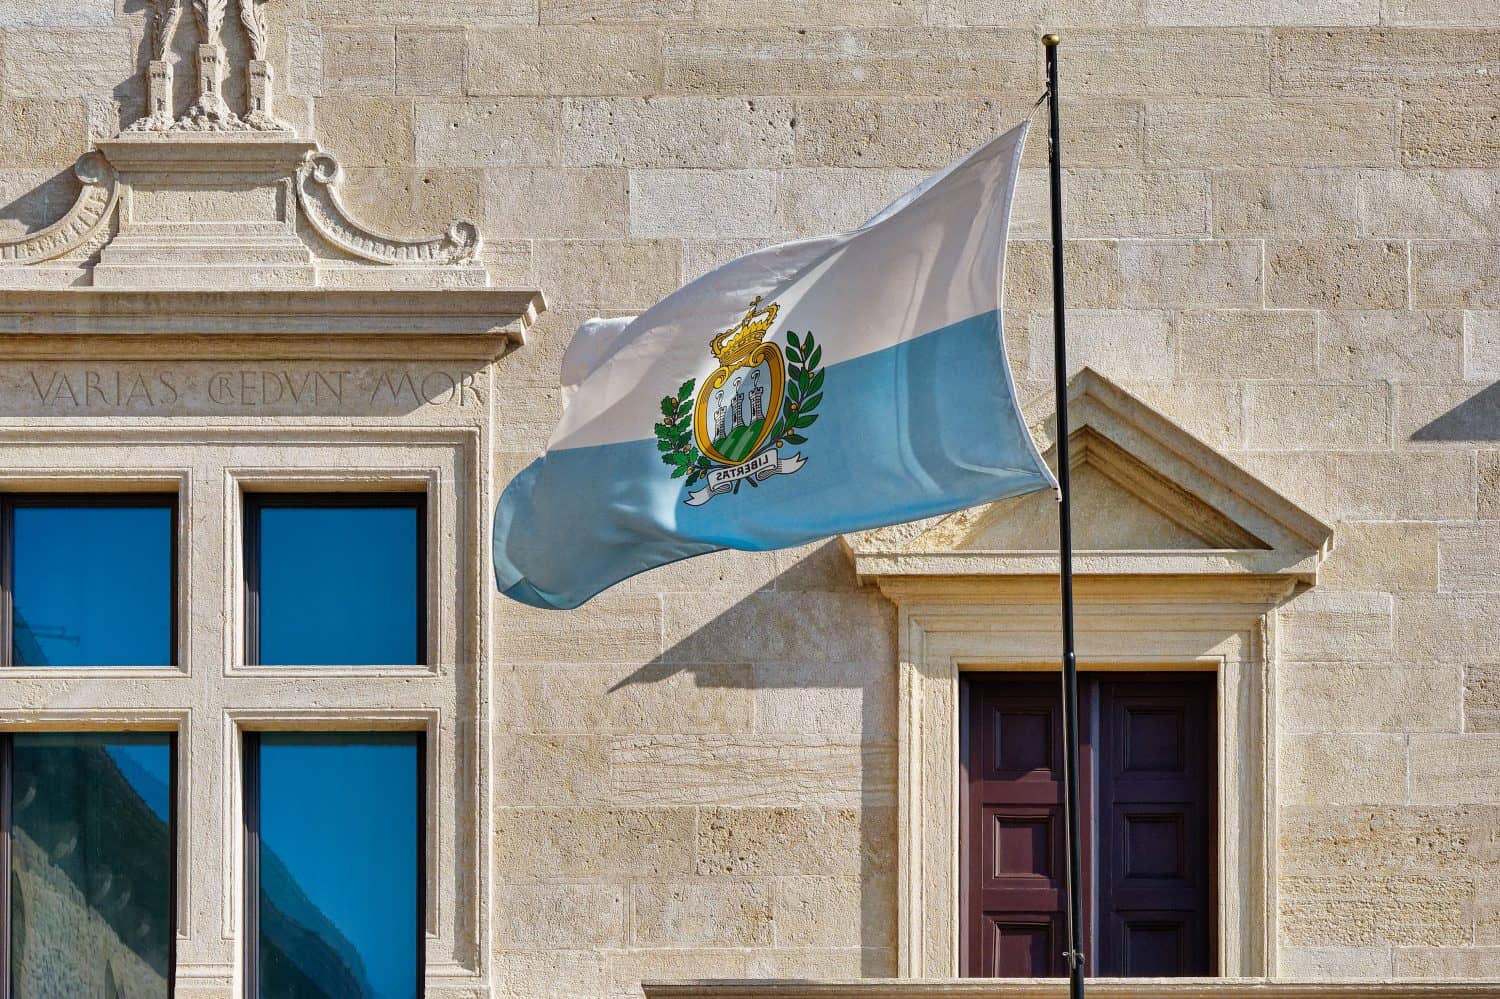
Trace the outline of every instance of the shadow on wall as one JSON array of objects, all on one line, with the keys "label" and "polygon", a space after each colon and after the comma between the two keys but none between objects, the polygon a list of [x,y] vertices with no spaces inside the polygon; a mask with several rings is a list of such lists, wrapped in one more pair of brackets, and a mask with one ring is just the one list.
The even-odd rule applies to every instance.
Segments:
[{"label": "shadow on wall", "polygon": [[1411,440],[1419,442],[1487,442],[1500,440],[1500,382],[1496,382],[1412,433]]},{"label": "shadow on wall", "polygon": [[[897,901],[896,758],[896,609],[872,587],[860,587],[849,556],[838,540],[798,552],[800,559],[699,627],[686,624],[692,599],[684,600],[684,632],[674,642],[672,621],[666,623],[670,648],[610,688],[610,697],[686,673],[698,687],[750,687],[755,708],[750,734],[660,739],[665,745],[642,745],[642,780],[660,776],[676,798],[697,796],[700,807],[742,808],[777,830],[736,827],[733,814],[709,834],[724,841],[711,873],[775,877],[776,947],[860,947],[859,975],[894,976]],[[828,834],[832,842],[791,840],[776,822],[803,808],[822,812],[822,824],[791,824],[791,829]],[[826,975],[826,968],[798,966],[794,950],[772,967],[751,967],[762,978]],[[829,886],[828,874],[858,880],[853,895]],[[758,855],[755,837],[765,832],[772,849]]]}]

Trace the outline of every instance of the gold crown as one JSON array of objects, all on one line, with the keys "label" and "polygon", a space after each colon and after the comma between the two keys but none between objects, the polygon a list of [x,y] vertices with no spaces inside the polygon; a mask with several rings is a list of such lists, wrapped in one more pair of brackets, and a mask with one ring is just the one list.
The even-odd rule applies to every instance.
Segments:
[{"label": "gold crown", "polygon": [[774,303],[763,309],[758,308],[762,299],[757,295],[738,326],[717,335],[710,342],[710,349],[723,366],[728,366],[746,357],[760,345],[774,322],[779,307]]}]

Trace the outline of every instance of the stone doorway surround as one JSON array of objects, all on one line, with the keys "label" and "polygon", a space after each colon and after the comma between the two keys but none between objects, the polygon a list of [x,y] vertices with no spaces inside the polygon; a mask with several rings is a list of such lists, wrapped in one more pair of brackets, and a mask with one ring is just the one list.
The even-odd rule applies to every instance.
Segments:
[{"label": "stone doorway surround", "polygon": [[[249,108],[231,110],[224,100],[223,0],[196,5],[198,98],[180,118],[170,106],[172,65],[164,58],[183,4],[155,5],[146,116],[77,161],[78,199],[56,223],[0,245],[0,489],[18,491],[174,490],[179,498],[178,616],[183,651],[176,667],[145,669],[11,669],[0,675],[0,723],[8,729],[146,729],[179,733],[176,995],[182,999],[239,994],[245,929],[239,749],[244,731],[271,729],[417,729],[427,733],[425,955],[426,995],[471,999],[492,991],[490,662],[494,625],[486,547],[495,489],[496,365],[523,342],[544,301],[536,289],[491,287],[475,224],[458,221],[430,239],[393,236],[361,226],[342,206],[338,163],[274,118],[260,0],[241,0],[240,13],[251,41]],[[251,490],[422,490],[427,496],[428,649],[424,666],[281,668],[246,664],[240,500]]]},{"label": "stone doorway surround", "polygon": [[[1276,797],[1275,718],[1276,607],[1300,589],[1316,584],[1318,565],[1332,547],[1331,529],[1108,380],[1086,368],[1070,381],[1075,519],[1075,565],[1080,665],[1085,669],[1206,670],[1218,674],[1217,950],[1219,973],[1228,978],[1260,978],[1276,974]],[[877,584],[899,607],[898,968],[903,978],[953,978],[959,970],[959,676],[967,670],[1057,670],[1060,653],[1055,496],[1035,494],[931,520],[846,537],[860,579]],[[1027,411],[1033,434],[1052,457],[1055,442],[1050,405]],[[928,995],[892,989],[871,995]]]}]

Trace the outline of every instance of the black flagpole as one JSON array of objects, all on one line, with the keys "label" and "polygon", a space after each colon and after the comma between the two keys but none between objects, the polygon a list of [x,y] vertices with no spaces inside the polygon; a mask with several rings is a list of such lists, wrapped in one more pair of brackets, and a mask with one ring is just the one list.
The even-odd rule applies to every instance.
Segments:
[{"label": "black flagpole", "polygon": [[1079,787],[1079,721],[1077,668],[1075,648],[1069,460],[1066,345],[1063,270],[1063,229],[1057,49],[1061,36],[1051,32],[1042,38],[1045,54],[1050,118],[1049,143],[1056,406],[1056,440],[1057,476],[1060,489],[1059,526],[1063,652],[1061,673],[1064,725],[1065,810],[1067,830],[1067,952],[1071,999],[1083,999],[1085,993],[1082,910],[1082,853]]}]

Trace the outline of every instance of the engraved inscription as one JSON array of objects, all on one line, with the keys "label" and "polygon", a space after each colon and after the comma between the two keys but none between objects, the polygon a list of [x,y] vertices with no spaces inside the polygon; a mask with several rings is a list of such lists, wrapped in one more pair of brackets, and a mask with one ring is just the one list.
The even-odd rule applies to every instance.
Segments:
[{"label": "engraved inscription", "polygon": [[429,410],[461,411],[476,419],[484,410],[483,372],[461,368],[364,366],[343,368],[318,365],[231,366],[207,362],[169,366],[124,363],[110,367],[76,364],[0,366],[0,416],[39,414],[43,415],[136,414],[158,416],[231,414],[253,416],[337,415],[344,414],[394,415]]}]

